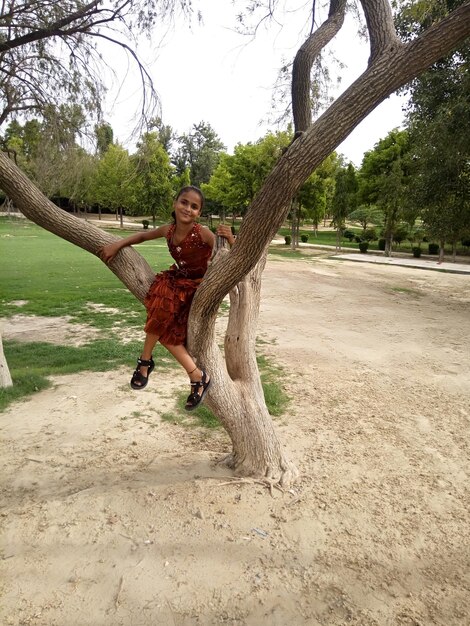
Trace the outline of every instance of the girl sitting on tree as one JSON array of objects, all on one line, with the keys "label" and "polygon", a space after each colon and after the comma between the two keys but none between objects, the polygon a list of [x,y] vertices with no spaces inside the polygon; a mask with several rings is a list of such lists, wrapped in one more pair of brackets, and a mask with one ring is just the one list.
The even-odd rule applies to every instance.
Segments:
[{"label": "girl sitting on tree", "polygon": [[[176,261],[169,269],[157,274],[146,296],[147,321],[144,329],[146,334],[144,345],[130,383],[133,389],[142,389],[146,387],[149,377],[155,366],[152,356],[153,348],[158,341],[173,355],[186,371],[190,379],[191,392],[184,407],[190,412],[202,402],[211,382],[209,375],[197,366],[186,347],[187,323],[192,299],[207,269],[215,241],[215,236],[208,228],[202,227],[197,222],[204,205],[204,196],[199,188],[187,185],[180,190],[173,204],[173,223],[160,226],[156,229],[135,234],[103,247],[99,253],[101,260],[108,264],[122,248],[165,236],[171,256]],[[219,225],[217,234],[227,239],[228,243],[232,246],[234,238],[229,226]]]}]

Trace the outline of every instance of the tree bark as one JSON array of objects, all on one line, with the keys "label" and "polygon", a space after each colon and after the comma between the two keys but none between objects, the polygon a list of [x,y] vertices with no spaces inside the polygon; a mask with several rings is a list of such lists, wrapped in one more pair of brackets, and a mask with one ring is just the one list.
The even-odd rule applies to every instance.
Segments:
[{"label": "tree bark", "polygon": [[1,328],[0,329],[0,388],[5,388],[13,386],[12,380],[6,359],[4,354],[3,347]]}]

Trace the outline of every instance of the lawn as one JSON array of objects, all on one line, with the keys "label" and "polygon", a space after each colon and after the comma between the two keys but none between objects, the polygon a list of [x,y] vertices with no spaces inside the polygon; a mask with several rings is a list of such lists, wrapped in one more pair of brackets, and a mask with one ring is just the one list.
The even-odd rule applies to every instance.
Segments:
[{"label": "lawn", "polygon": [[[124,364],[131,370],[141,349],[142,331],[145,320],[145,309],[107,267],[96,257],[76,246],[23,219],[0,218],[0,257],[9,261],[1,264],[0,271],[1,296],[0,301],[0,319],[19,315],[67,318],[63,323],[81,323],[100,330],[99,339],[92,339],[81,346],[67,346],[35,341],[34,335],[28,343],[4,340],[4,350],[14,383],[12,388],[0,390],[0,411],[13,401],[50,386],[48,376],[85,371],[105,371]],[[157,272],[169,267],[172,262],[165,239],[158,239],[138,246],[139,251]],[[266,365],[263,370],[267,404],[273,415],[279,414],[278,403],[285,403],[281,389],[276,390],[276,379],[281,377]],[[179,366],[158,343],[154,352],[155,357],[164,368]],[[202,406],[200,419],[213,427],[215,418]],[[135,331],[136,341],[121,341],[120,330],[128,335]],[[112,229],[114,234],[125,236],[130,232]]]},{"label": "lawn", "polygon": [[[79,248],[25,220],[0,218],[0,257],[9,261],[0,265],[1,292],[0,305],[0,317],[7,318],[18,314],[30,316],[67,317],[70,321],[64,323],[81,323],[100,329],[100,338],[91,340],[79,347],[57,345],[35,341],[34,335],[28,343],[5,340],[4,349],[14,383],[13,388],[0,390],[0,410],[12,401],[30,394],[49,385],[48,375],[70,373],[87,370],[102,372],[124,364],[132,368],[141,348],[141,330],[145,321],[145,309],[115,276],[99,259]],[[157,272],[169,266],[170,258],[164,239],[141,245],[139,250]],[[119,341],[119,328],[125,328],[127,335],[135,328],[136,340],[126,343]],[[165,366],[174,367],[173,360],[167,358],[163,348],[157,347],[156,354]]]}]

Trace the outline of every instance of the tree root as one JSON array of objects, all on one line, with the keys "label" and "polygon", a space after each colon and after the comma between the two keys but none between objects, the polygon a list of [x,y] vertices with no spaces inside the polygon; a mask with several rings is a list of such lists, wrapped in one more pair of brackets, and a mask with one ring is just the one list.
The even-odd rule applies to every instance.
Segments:
[{"label": "tree root", "polygon": [[300,475],[298,469],[291,462],[281,458],[278,467],[270,467],[258,468],[244,460],[237,459],[233,452],[228,455],[220,459],[218,463],[226,466],[233,470],[236,476],[232,479],[242,482],[253,482],[267,486],[270,490],[272,496],[274,487],[284,493],[297,481]]}]

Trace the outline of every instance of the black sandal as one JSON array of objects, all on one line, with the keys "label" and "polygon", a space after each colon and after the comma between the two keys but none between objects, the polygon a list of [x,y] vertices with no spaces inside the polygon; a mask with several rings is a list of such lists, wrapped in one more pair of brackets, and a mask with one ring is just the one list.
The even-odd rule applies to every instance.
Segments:
[{"label": "black sandal", "polygon": [[[200,381],[190,382],[191,389],[191,393],[188,397],[186,403],[185,408],[187,411],[191,411],[198,407],[202,402],[206,393],[209,388],[211,383],[211,379],[207,380],[206,372],[202,370],[202,378]],[[199,391],[202,387],[202,393],[199,395]]]},{"label": "black sandal", "polygon": [[[145,388],[148,382],[148,379],[152,371],[154,370],[155,364],[152,357],[148,360],[147,360],[138,357],[136,370],[134,372],[132,378],[130,382],[131,388],[139,390]],[[148,367],[147,376],[144,376],[141,372],[139,367]]]}]

